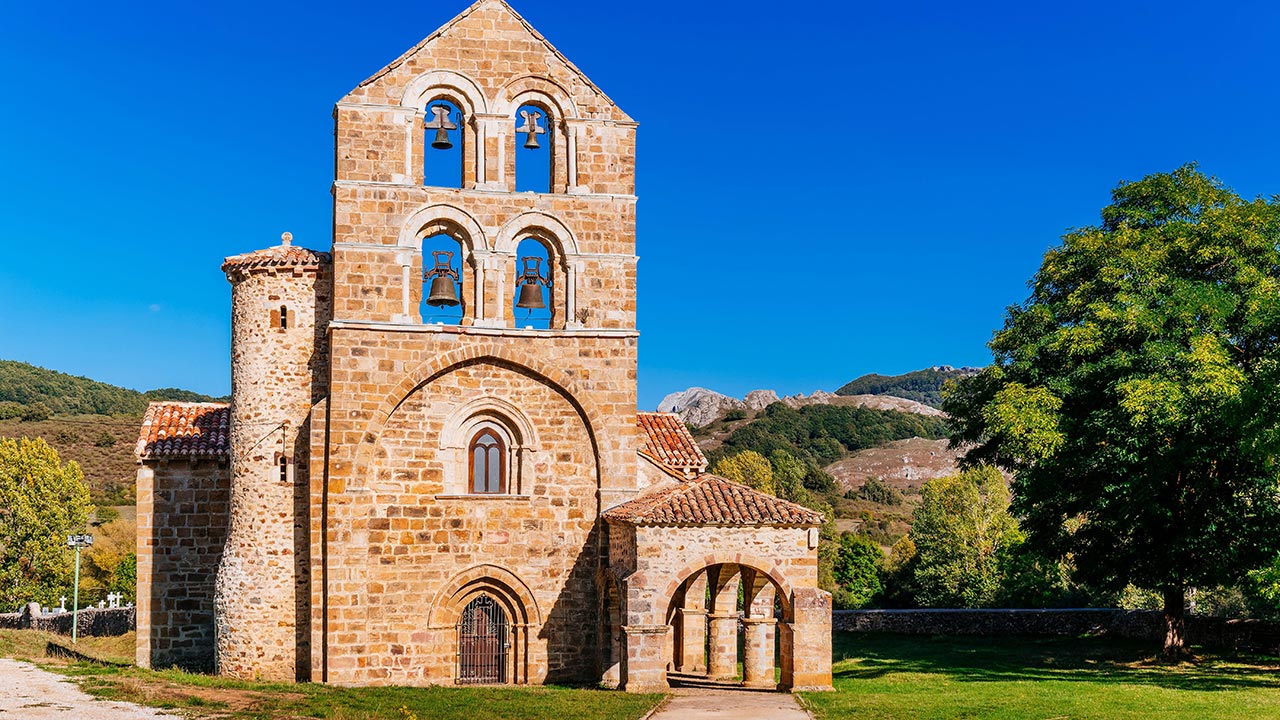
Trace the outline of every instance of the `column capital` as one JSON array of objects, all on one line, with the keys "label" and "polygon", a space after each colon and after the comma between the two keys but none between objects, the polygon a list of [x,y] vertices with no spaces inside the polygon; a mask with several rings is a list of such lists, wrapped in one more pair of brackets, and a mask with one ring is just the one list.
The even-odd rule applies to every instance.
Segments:
[{"label": "column capital", "polygon": [[709,612],[708,617],[713,620],[734,619],[736,620],[740,618],[737,612],[727,613],[723,613]]},{"label": "column capital", "polygon": [[773,625],[778,623],[778,619],[774,618],[745,617],[741,619],[744,624],[755,625]]}]

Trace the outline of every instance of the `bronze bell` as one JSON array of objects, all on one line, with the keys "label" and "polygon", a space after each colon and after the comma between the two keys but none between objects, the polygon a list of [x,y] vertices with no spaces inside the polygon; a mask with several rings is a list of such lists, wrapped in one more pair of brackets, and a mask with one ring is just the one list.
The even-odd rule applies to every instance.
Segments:
[{"label": "bronze bell", "polygon": [[449,135],[449,131],[457,129],[458,125],[450,120],[450,108],[445,105],[436,105],[429,108],[435,117],[429,121],[424,121],[424,129],[436,129],[435,138],[431,144],[432,149],[447,150],[453,147]]},{"label": "bronze bell", "polygon": [[545,304],[541,286],[537,282],[527,281],[521,287],[516,307],[529,310],[536,309],[545,309]]},{"label": "bronze bell", "polygon": [[453,253],[449,251],[433,251],[435,265],[433,269],[424,272],[424,282],[428,277],[432,278],[431,287],[426,303],[432,307],[455,306],[460,304],[455,283],[460,280],[458,273],[451,266]]},{"label": "bronze bell", "polygon": [[542,116],[541,112],[534,110],[520,110],[519,113],[525,123],[522,126],[516,129],[516,133],[526,133],[526,141],[523,147],[526,149],[539,149],[540,145],[537,139],[537,135],[543,134],[547,131],[539,125],[538,121]]},{"label": "bronze bell", "polygon": [[456,306],[460,304],[456,290],[456,285],[452,278],[444,275],[438,275],[432,281],[429,297],[426,301],[428,305],[435,307],[450,306]]},{"label": "bronze bell", "polygon": [[446,150],[451,149],[453,145],[448,135],[448,131],[443,128],[437,129],[435,138],[431,144],[431,148],[439,150]]}]

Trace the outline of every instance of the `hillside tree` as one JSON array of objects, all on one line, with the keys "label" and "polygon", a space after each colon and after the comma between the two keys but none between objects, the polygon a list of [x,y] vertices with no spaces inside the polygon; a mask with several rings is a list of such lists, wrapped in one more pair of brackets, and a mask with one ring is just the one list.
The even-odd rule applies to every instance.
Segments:
[{"label": "hillside tree", "polygon": [[1023,536],[1009,511],[1010,497],[1006,480],[996,468],[988,466],[966,469],[958,474],[930,480],[922,487],[922,505],[915,511],[909,536],[915,548],[914,571],[917,599],[922,605],[936,607],[989,607],[995,604],[1002,591],[1004,558],[1011,549],[1023,541]]},{"label": "hillside tree", "polygon": [[772,466],[767,458],[755,451],[748,450],[720,459],[712,468],[712,473],[733,481],[743,484],[765,493],[772,495],[776,492]]},{"label": "hillside tree", "polygon": [[57,598],[71,590],[73,575],[73,552],[66,547],[67,535],[84,529],[91,509],[88,489],[79,466],[74,461],[62,464],[55,450],[43,440],[17,439],[0,439],[0,604],[12,607],[31,601],[57,605]]},{"label": "hillside tree", "polygon": [[1048,556],[1071,556],[1081,580],[1115,590],[1130,583],[1162,592],[1165,621],[1164,655],[1174,657],[1185,653],[1184,612],[1188,587],[1234,584],[1273,557],[1280,542],[1280,502],[1277,497],[1280,441],[1280,198],[1245,200],[1191,165],[1116,186],[1099,225],[1070,231],[1045,256],[1025,302],[1010,309],[990,344],[995,362],[978,375],[958,381],[943,405],[954,421],[954,442],[971,446],[966,462],[994,462],[1016,474],[1014,507],[1033,546]]}]

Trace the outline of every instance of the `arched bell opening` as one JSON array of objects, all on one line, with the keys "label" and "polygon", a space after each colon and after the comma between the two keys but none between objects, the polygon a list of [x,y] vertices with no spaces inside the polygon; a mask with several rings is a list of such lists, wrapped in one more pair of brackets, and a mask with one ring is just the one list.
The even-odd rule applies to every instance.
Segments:
[{"label": "arched bell opening", "polygon": [[458,325],[471,316],[471,304],[467,301],[472,275],[466,259],[466,249],[462,242],[444,232],[425,238],[422,242],[422,289],[419,310],[423,324],[435,324]]},{"label": "arched bell opening", "polygon": [[553,159],[558,150],[553,116],[543,104],[525,103],[518,108],[515,118],[515,188],[517,192],[551,193],[553,185]]},{"label": "arched bell opening", "polygon": [[517,246],[513,299],[513,315],[515,327],[520,328],[546,329],[558,326],[557,322],[561,320],[557,311],[557,298],[561,285],[557,276],[558,258],[554,250],[539,239],[527,236]]},{"label": "arched bell opening", "polygon": [[442,97],[427,103],[423,120],[423,177],[424,187],[463,188],[467,178],[465,165],[466,151],[469,143],[467,119],[456,103]]},{"label": "arched bell opening", "polygon": [[672,597],[666,615],[669,631],[667,666],[671,681],[678,683],[682,677],[759,688],[777,688],[782,657],[790,657],[790,647],[784,650],[779,644],[785,641],[777,626],[790,621],[789,604],[781,586],[766,572],[742,565],[717,564],[694,573],[682,583]]}]

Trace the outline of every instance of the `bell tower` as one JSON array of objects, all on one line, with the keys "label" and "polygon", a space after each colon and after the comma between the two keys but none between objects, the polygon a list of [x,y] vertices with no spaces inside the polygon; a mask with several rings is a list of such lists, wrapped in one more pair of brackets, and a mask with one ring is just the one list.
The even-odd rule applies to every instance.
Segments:
[{"label": "bell tower", "polygon": [[[636,123],[503,0],[480,0],[340,99],[335,110],[333,314],[327,330],[331,362],[327,397],[312,419],[313,607],[325,609],[312,623],[312,677],[333,682],[460,682],[457,615],[478,592],[494,600],[512,626],[511,657],[498,661],[508,681],[599,680],[601,643],[594,628],[584,633],[580,619],[599,616],[598,584],[608,546],[599,512],[637,494],[635,186]],[[404,655],[378,652],[389,637]],[[417,608],[434,602],[426,629]]]}]

